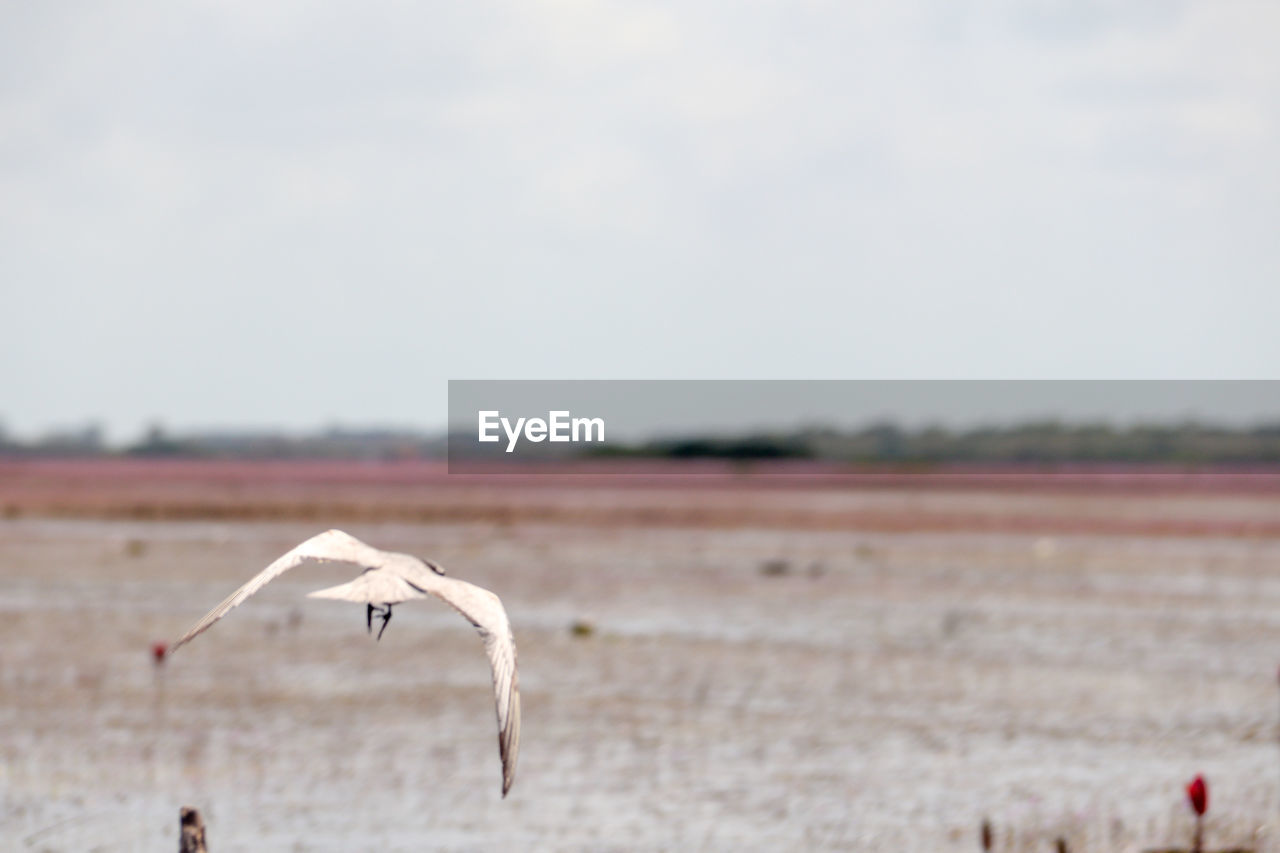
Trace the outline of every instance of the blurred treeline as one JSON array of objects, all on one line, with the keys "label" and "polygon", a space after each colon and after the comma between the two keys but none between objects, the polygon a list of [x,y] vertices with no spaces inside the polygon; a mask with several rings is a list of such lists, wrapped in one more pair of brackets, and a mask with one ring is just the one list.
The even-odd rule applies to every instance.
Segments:
[{"label": "blurred treeline", "polygon": [[[1251,427],[1223,427],[1196,422],[1123,426],[1043,421],[960,429],[937,426],[911,429],[885,422],[853,430],[822,428],[743,435],[696,435],[627,444],[612,443],[594,446],[521,444],[521,456],[617,458],[762,460],[774,459],[805,459],[863,463],[1074,463],[1257,464],[1280,463],[1280,424]],[[443,459],[448,448],[445,435],[402,430],[332,428],[306,435],[265,432],[204,432],[175,435],[156,425],[125,446],[108,446],[98,426],[56,432],[24,442],[0,433],[0,453],[6,456],[141,457],[257,459]],[[491,455],[501,459],[500,445],[494,445]]]},{"label": "blurred treeline", "polygon": [[815,429],[735,437],[699,436],[660,440],[631,446],[602,448],[592,455],[668,458],[779,459],[814,459],[861,463],[1102,463],[1251,464],[1280,462],[1280,424],[1245,428],[1223,427],[1191,422],[1174,425],[1141,425],[1117,427],[1106,424],[1069,424],[1053,420],[1006,426],[987,426],[960,430],[936,426],[910,430],[891,423],[880,423],[856,430]]},{"label": "blurred treeline", "polygon": [[406,430],[378,429],[359,430],[334,427],[311,434],[297,435],[264,431],[210,431],[175,434],[158,425],[151,426],[139,439],[114,448],[106,444],[101,427],[90,425],[82,428],[52,432],[35,440],[23,442],[9,437],[0,428],[0,454],[8,456],[209,458],[245,459],[392,459],[435,458],[445,456],[445,437]]}]

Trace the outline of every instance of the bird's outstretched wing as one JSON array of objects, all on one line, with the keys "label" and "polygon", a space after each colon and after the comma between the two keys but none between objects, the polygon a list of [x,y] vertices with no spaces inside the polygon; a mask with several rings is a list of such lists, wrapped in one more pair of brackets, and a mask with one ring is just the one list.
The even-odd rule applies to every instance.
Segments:
[{"label": "bird's outstretched wing", "polygon": [[276,560],[208,613],[181,638],[172,645],[171,650],[176,650],[204,631],[276,577],[308,560],[347,562],[367,567],[380,566],[386,559],[387,553],[372,547],[342,531],[331,529],[305,541]]},{"label": "bird's outstretched wing", "polygon": [[[355,601],[371,601],[368,592],[360,582],[362,577],[370,584],[368,569],[375,568],[390,572],[416,594],[428,594],[438,597],[459,612],[475,626],[484,640],[493,678],[503,776],[502,795],[506,796],[513,782],[519,743],[520,711],[515,645],[505,609],[496,595],[478,586],[443,575],[440,569],[408,555],[380,551],[337,529],[312,537],[279,558],[207,614],[171,647],[175,650],[208,628],[276,577],[308,560],[347,562],[366,567],[366,573],[351,583],[320,592],[320,597],[344,598]],[[393,595],[401,592],[398,585]]]},{"label": "bird's outstretched wing", "polygon": [[497,715],[499,748],[503,771],[502,795],[506,796],[513,782],[519,745],[520,713],[516,648],[506,611],[497,595],[483,588],[458,579],[438,574],[394,555],[385,568],[402,577],[417,589],[437,597],[455,609],[474,625],[484,640],[486,652],[491,666]]}]

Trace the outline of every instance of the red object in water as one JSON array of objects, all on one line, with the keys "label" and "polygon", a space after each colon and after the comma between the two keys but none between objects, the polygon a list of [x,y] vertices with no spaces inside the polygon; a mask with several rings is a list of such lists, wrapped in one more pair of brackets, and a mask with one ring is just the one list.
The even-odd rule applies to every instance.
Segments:
[{"label": "red object in water", "polygon": [[1198,816],[1203,816],[1207,810],[1208,800],[1207,784],[1202,775],[1198,775],[1185,787],[1190,805]]},{"label": "red object in water", "polygon": [[164,663],[168,651],[167,644],[163,642],[154,642],[151,647],[153,660],[156,665],[160,665]]}]

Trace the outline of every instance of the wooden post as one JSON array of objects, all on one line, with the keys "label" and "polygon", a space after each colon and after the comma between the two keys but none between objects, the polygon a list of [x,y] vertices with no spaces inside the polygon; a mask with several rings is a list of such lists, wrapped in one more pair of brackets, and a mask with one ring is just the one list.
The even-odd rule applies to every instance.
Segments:
[{"label": "wooden post", "polygon": [[179,853],[207,853],[204,823],[197,809],[190,807],[182,807],[180,811],[180,824],[181,832]]}]

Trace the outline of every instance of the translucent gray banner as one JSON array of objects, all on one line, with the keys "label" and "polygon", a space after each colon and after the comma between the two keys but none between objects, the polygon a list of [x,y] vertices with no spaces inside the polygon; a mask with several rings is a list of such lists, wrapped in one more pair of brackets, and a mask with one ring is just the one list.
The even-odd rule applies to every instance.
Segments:
[{"label": "translucent gray banner", "polygon": [[1280,462],[1280,380],[1210,381],[930,381],[516,380],[453,380],[449,382],[449,462],[453,463],[635,459],[800,459],[839,462],[966,462],[970,463],[1063,462],[1257,464]]}]

